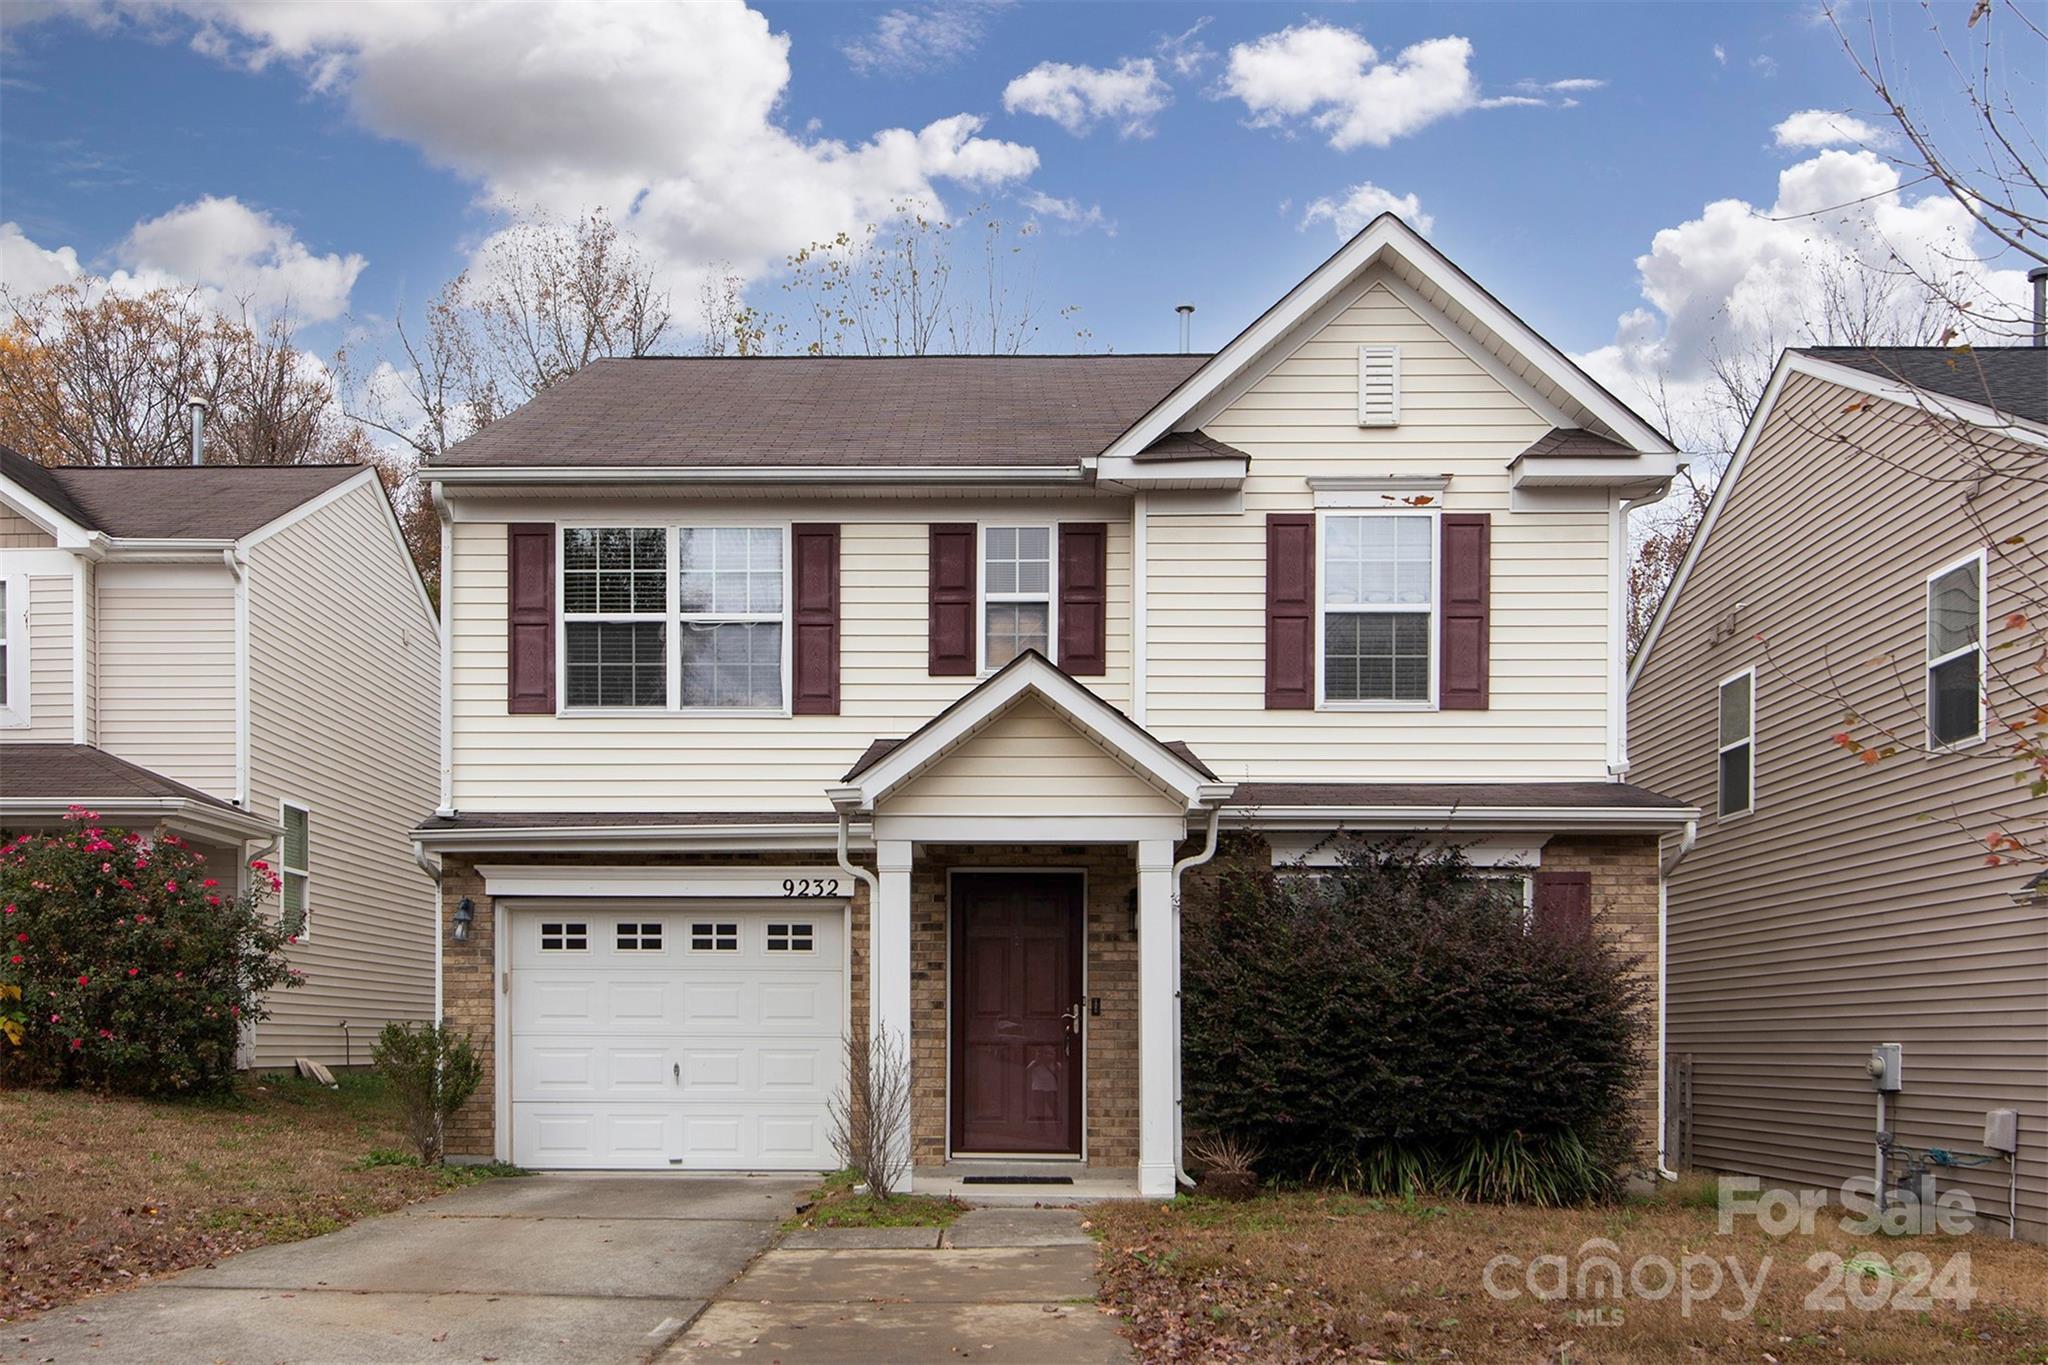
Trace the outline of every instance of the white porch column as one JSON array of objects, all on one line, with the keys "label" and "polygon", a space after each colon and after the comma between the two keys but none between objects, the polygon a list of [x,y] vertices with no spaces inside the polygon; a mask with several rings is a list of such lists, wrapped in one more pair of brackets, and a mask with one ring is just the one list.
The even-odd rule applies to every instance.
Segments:
[{"label": "white porch column", "polygon": [[[906,840],[885,840],[876,843],[879,892],[870,910],[869,941],[870,1038],[891,1040],[905,1068],[911,1067],[911,872],[914,844]],[[911,1137],[908,1111],[902,1114],[895,1141],[900,1175],[897,1186],[900,1192],[911,1192],[913,1185]]]},{"label": "white porch column", "polygon": [[1140,1117],[1139,1184],[1141,1197],[1170,1199],[1176,1192],[1174,1032],[1174,1001],[1178,987],[1173,956],[1172,868],[1175,844],[1166,840],[1144,840],[1137,845],[1138,892]]}]

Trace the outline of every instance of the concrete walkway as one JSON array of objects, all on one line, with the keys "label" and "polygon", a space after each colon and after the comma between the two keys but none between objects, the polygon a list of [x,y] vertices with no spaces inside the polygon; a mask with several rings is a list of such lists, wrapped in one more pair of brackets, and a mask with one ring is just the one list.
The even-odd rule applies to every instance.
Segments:
[{"label": "concrete walkway", "polygon": [[1075,1209],[978,1209],[961,1217],[943,1237],[934,1229],[822,1229],[793,1232],[715,1299],[663,1357],[664,1365],[711,1361],[810,1362],[940,1362],[967,1359],[1035,1365],[1084,1365],[1129,1359],[1114,1318],[1096,1308],[1095,1247]]},{"label": "concrete walkway", "polygon": [[46,1362],[394,1362],[636,1362],[657,1352],[766,1246],[811,1180],[798,1178],[555,1176],[499,1179],[308,1241],[254,1250],[137,1290],[100,1296],[0,1329],[0,1360]]}]

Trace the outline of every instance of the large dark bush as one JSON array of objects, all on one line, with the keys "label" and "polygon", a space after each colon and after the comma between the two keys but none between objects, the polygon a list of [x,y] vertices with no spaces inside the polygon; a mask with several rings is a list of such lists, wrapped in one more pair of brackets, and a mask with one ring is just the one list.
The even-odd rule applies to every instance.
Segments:
[{"label": "large dark bush", "polygon": [[160,832],[152,837],[102,826],[92,812],[77,810],[61,829],[12,836],[0,848],[0,1013],[0,1076],[10,1083],[73,1086],[136,1094],[218,1091],[231,1081],[240,1029],[263,1018],[266,992],[302,980],[284,959],[289,936],[259,901],[276,887],[263,863],[252,864],[254,890],[234,894],[235,869],[213,867],[176,836]]},{"label": "large dark bush", "polygon": [[1184,912],[1184,1083],[1189,1126],[1250,1141],[1263,1150],[1262,1175],[1391,1192],[1415,1186],[1472,1197],[1559,1205],[1611,1194],[1634,1147],[1631,1096],[1641,1076],[1645,997],[1630,960],[1597,942],[1564,941],[1527,930],[1518,882],[1477,876],[1458,850],[1354,843],[1341,849],[1334,869],[1281,868],[1242,850],[1188,890]]}]

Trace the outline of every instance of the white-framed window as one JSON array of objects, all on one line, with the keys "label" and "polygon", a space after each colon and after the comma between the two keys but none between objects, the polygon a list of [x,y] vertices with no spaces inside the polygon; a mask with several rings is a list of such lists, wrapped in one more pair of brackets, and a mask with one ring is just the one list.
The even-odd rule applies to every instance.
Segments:
[{"label": "white-framed window", "polygon": [[1717,812],[1723,818],[1748,813],[1754,805],[1755,694],[1756,671],[1751,667],[1720,682],[1717,693]]},{"label": "white-framed window", "polygon": [[668,531],[657,527],[567,527],[561,533],[564,698],[569,708],[628,707],[665,708],[669,703],[667,638],[669,626]]},{"label": "white-framed window", "polygon": [[678,532],[681,704],[682,708],[772,709],[784,706],[784,535],[780,527],[681,527]]},{"label": "white-framed window", "polygon": [[788,709],[787,527],[752,525],[561,527],[561,695],[563,711],[614,709],[771,712]]},{"label": "white-framed window", "polygon": [[1334,708],[1363,707],[1429,708],[1436,705],[1439,519],[1433,511],[1400,510],[1321,513],[1319,547],[1318,680],[1320,704]]},{"label": "white-framed window", "polygon": [[284,833],[280,848],[280,919],[284,928],[303,942],[310,937],[310,807],[285,799],[280,804],[280,820]]},{"label": "white-framed window", "polygon": [[545,921],[540,924],[539,946],[543,952],[588,952],[588,921]]},{"label": "white-framed window", "polygon": [[690,946],[691,952],[737,952],[740,946],[738,922],[715,921],[696,921],[691,924]]},{"label": "white-framed window", "polygon": [[1927,727],[1931,747],[1958,747],[1984,739],[1985,555],[1981,550],[1928,576],[1926,591],[1926,651]]},{"label": "white-framed window", "polygon": [[980,592],[982,672],[999,669],[1030,648],[1052,659],[1056,625],[1056,551],[1054,527],[1042,525],[982,526]]},{"label": "white-framed window", "polygon": [[29,607],[28,581],[24,576],[0,577],[0,727],[16,728],[26,726],[30,720],[28,611]]},{"label": "white-framed window", "polygon": [[659,952],[664,949],[664,923],[659,921],[625,921],[615,923],[615,944],[618,951]]},{"label": "white-framed window", "polygon": [[813,952],[815,945],[814,923],[805,922],[771,922],[766,927],[765,948],[771,952]]}]

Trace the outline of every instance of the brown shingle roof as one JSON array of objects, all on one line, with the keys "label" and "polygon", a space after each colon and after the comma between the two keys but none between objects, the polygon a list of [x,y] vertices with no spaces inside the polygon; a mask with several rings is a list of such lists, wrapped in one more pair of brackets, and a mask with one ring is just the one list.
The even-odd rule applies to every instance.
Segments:
[{"label": "brown shingle roof", "polygon": [[1088,356],[764,357],[657,357],[597,361],[456,446],[437,462],[444,467],[577,465],[630,467],[975,466],[1070,466],[1096,454],[1207,359],[1197,355],[1096,355]]},{"label": "brown shingle roof", "polygon": [[1249,460],[1248,453],[1197,430],[1188,432],[1168,432],[1134,457],[1141,462],[1233,457]]},{"label": "brown shingle roof", "polygon": [[1801,347],[1804,354],[1910,385],[1932,393],[1989,406],[2001,412],[2039,422],[2048,422],[2048,348],[2019,345],[1998,347]]},{"label": "brown shingle roof", "polygon": [[1681,811],[1687,804],[1630,784],[1604,782],[1435,783],[1252,783],[1239,784],[1227,805],[1233,808],[1272,807],[1443,807],[1640,809],[1647,811]]},{"label": "brown shingle roof", "polygon": [[11,450],[0,448],[0,473],[89,530],[120,538],[234,540],[250,533],[360,473],[365,466],[350,464],[275,466],[221,465],[195,466],[46,467]]},{"label": "brown shingle roof", "polygon": [[0,740],[0,798],[28,801],[65,801],[88,805],[96,801],[144,798],[179,798],[242,814],[241,808],[89,745],[35,743]]},{"label": "brown shingle roof", "polygon": [[1537,457],[1633,457],[1638,453],[1625,445],[1581,428],[1554,428],[1531,444],[1516,458]]}]

